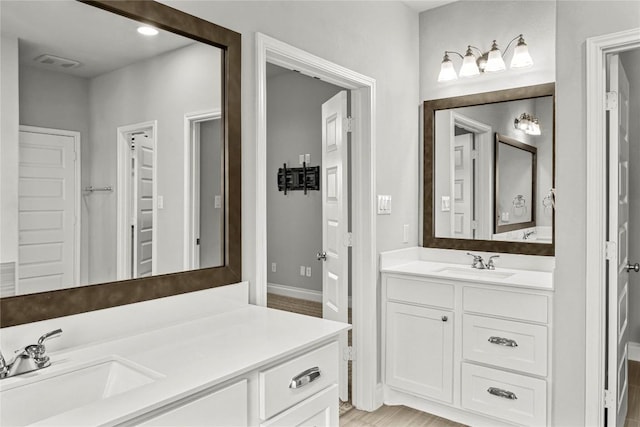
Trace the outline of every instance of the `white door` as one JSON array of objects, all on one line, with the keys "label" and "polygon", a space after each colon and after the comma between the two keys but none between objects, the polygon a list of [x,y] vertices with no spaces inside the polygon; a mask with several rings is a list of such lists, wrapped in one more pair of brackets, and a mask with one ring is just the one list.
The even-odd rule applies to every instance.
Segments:
[{"label": "white door", "polygon": [[629,113],[629,82],[617,55],[611,55],[609,65],[609,92],[618,101],[610,104],[609,117],[609,216],[609,245],[616,248],[615,255],[609,257],[608,278],[608,353],[607,388],[612,397],[615,397],[615,405],[607,409],[607,426],[624,426],[628,407],[628,356],[627,347],[629,331],[628,326],[628,293],[629,273],[627,269],[628,261],[629,199],[629,137],[628,133]]},{"label": "white door", "polygon": [[19,135],[19,231],[18,282],[16,294],[23,294],[58,289],[78,284],[79,279],[76,217],[79,190],[76,169],[76,138],[68,134],[57,134],[55,130],[27,128],[21,128]]},{"label": "white door", "polygon": [[131,224],[132,230],[133,265],[132,277],[136,278],[152,276],[153,270],[153,244],[154,210],[153,184],[154,154],[153,142],[148,133],[131,134],[130,141],[132,152],[132,164],[133,178],[131,182],[133,199],[132,204],[134,213]]},{"label": "white door", "polygon": [[[348,130],[346,125],[347,119],[347,91],[342,91],[322,105],[322,173],[321,184],[323,213],[322,218],[324,263],[322,272],[323,282],[323,318],[343,322],[348,322],[348,241],[348,211],[349,207],[348,194]],[[348,363],[343,356],[340,361],[339,378],[339,396],[342,401],[348,401]],[[347,346],[347,332],[343,332],[340,338],[341,354],[346,354]]]},{"label": "white door", "polygon": [[474,237],[473,222],[473,167],[472,163],[473,141],[473,133],[467,133],[460,135],[456,135],[454,140],[453,155],[454,170],[453,191],[454,208],[452,211],[452,237],[457,238],[465,238],[470,239]]}]

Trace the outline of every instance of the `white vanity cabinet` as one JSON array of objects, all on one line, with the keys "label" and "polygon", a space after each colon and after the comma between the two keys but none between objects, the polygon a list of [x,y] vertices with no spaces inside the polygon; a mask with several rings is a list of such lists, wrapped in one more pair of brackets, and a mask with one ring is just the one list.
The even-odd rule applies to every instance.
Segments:
[{"label": "white vanity cabinet", "polygon": [[406,405],[466,424],[479,425],[521,425],[540,426],[548,424],[551,371],[550,356],[552,299],[553,294],[550,288],[490,283],[479,280],[416,274],[415,264],[405,275],[400,267],[382,273],[383,321],[383,367],[385,403]]},{"label": "white vanity cabinet", "polygon": [[387,351],[386,364],[386,380],[387,384],[416,394],[445,402],[452,403],[454,325],[453,306],[453,288],[434,284],[433,287],[419,287],[422,282],[396,277],[387,277],[386,323]]},{"label": "white vanity cabinet", "polygon": [[165,427],[181,426],[185,427],[210,425],[225,426],[248,426],[248,395],[247,380],[244,379],[222,389],[187,398],[186,402],[170,405],[171,409],[164,408],[159,411],[160,415],[152,415],[145,421],[132,423],[133,425]]},{"label": "white vanity cabinet", "polygon": [[228,385],[215,387],[192,395],[162,407],[135,419],[128,421],[123,425],[174,426],[265,426],[263,427],[310,425],[321,427],[338,426],[338,342],[332,341],[316,347],[312,347],[294,356],[266,364],[233,380]]}]

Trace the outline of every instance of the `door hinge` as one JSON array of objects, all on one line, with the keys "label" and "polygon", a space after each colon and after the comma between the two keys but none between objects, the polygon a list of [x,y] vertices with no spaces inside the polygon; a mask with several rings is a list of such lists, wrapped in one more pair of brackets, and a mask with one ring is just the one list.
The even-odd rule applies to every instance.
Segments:
[{"label": "door hinge", "polygon": [[353,237],[352,232],[347,232],[345,236],[345,238],[344,243],[345,247],[352,247],[353,245]]},{"label": "door hinge", "polygon": [[605,389],[604,392],[604,407],[607,408],[614,408],[615,406],[615,399],[613,395],[609,390]]},{"label": "door hinge", "polygon": [[609,241],[605,242],[605,259],[608,260],[615,260],[617,256],[617,246],[615,242],[614,242]]},{"label": "door hinge", "polygon": [[196,245],[200,245],[200,238],[197,238],[196,241]]},{"label": "door hinge", "polygon": [[353,121],[354,121],[353,117],[349,116],[345,118],[344,124],[347,132],[352,132],[353,130]]},{"label": "door hinge", "polygon": [[355,358],[355,352],[352,346],[347,346],[343,351],[343,360],[346,361],[353,361]]},{"label": "door hinge", "polygon": [[612,110],[616,110],[618,105],[618,96],[617,92],[613,91],[611,92],[607,92],[606,95],[606,109],[607,111]]},{"label": "door hinge", "polygon": [[471,222],[471,227],[473,230],[477,230],[478,228],[478,221],[474,221],[476,220],[472,221]]},{"label": "door hinge", "polygon": [[478,150],[472,150],[471,153],[471,159],[476,160],[478,159]]}]

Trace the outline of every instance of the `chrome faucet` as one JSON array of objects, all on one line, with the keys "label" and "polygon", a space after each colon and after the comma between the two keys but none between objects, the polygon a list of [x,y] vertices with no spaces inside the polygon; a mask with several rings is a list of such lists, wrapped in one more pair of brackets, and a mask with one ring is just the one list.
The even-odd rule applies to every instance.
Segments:
[{"label": "chrome faucet", "polygon": [[529,230],[531,231],[527,231],[523,232],[523,240],[528,240],[534,233],[535,235],[535,230]]},{"label": "chrome faucet", "polygon": [[473,254],[468,252],[467,255],[471,256],[473,257],[473,261],[471,266],[472,268],[481,269],[487,269],[487,266],[482,256]]},{"label": "chrome faucet", "polygon": [[500,255],[494,255],[489,257],[489,260],[485,262],[481,255],[477,255],[470,253],[466,253],[474,258],[471,266],[472,268],[481,269],[495,270],[494,258],[498,258]]},{"label": "chrome faucet", "polygon": [[17,354],[11,362],[7,363],[0,352],[0,379],[6,378],[45,368],[51,365],[50,358],[45,354],[46,350],[44,343],[47,339],[58,336],[62,333],[62,329],[57,329],[41,336],[36,344],[29,345],[22,349],[16,351]]}]

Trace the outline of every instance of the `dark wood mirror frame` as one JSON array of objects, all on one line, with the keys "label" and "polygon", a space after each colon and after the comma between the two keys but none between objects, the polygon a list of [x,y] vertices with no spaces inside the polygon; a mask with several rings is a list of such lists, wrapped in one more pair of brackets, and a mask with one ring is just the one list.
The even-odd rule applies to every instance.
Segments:
[{"label": "dark wood mirror frame", "polygon": [[130,280],[119,281],[5,298],[0,299],[0,327],[7,327],[128,304],[240,282],[242,278],[241,263],[241,34],[151,0],[138,1],[106,0],[81,1],[86,4],[178,34],[221,49],[223,84],[222,96],[225,150],[225,229],[224,266]]},{"label": "dark wood mirror frame", "polygon": [[[555,182],[555,82],[537,85],[456,97],[424,101],[423,107],[424,121],[424,167],[423,186],[424,190],[423,213],[423,246],[434,248],[521,254],[551,256],[555,255],[555,239],[549,244],[499,241],[491,240],[478,240],[447,238],[440,238],[435,236],[433,217],[434,201],[434,176],[435,170],[434,163],[435,147],[434,120],[436,111],[440,110],[540,97],[553,96],[553,153],[552,182]],[[555,212],[551,223],[555,234]]]},{"label": "dark wood mirror frame", "polygon": [[[536,178],[537,172],[537,148],[501,134],[495,133],[494,161],[494,233],[501,233],[521,229],[528,228],[536,226],[536,209],[532,208],[536,206],[536,190],[537,182]],[[499,167],[500,149],[499,148],[501,143],[524,151],[531,154],[532,177],[531,198],[531,221],[501,225],[499,223],[498,216],[495,212],[498,212],[498,197],[500,188],[499,183],[500,168]]]}]

